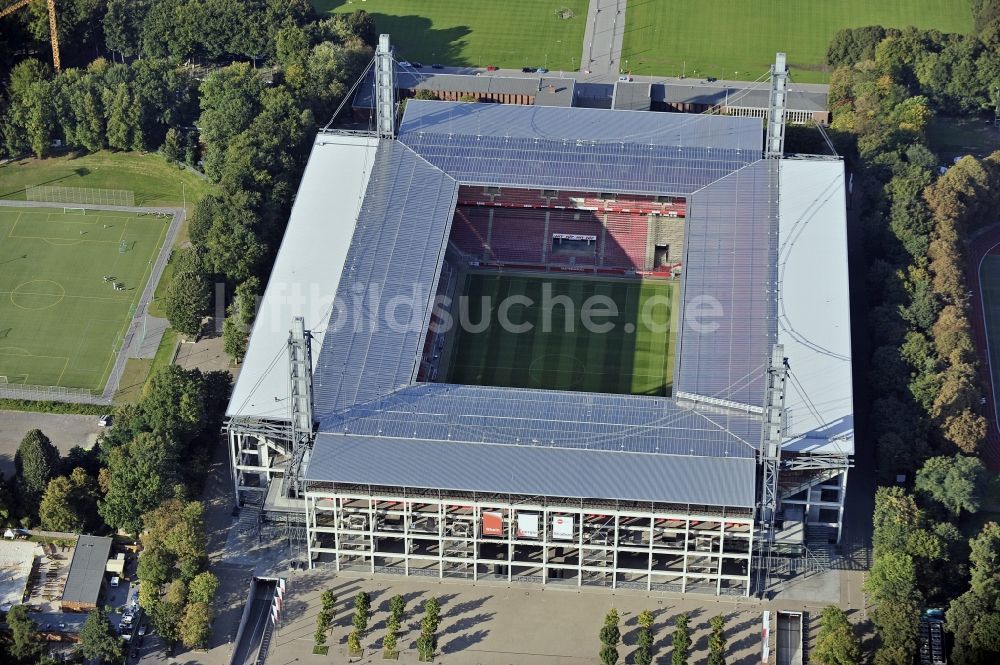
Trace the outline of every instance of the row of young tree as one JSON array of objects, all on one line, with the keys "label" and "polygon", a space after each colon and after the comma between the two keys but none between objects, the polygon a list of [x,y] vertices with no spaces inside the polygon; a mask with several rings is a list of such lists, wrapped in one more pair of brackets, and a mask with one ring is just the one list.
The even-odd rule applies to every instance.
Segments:
[{"label": "row of young tree", "polygon": [[[955,637],[954,661],[963,664],[995,662],[1000,655],[997,643],[989,644],[984,631],[998,620],[995,589],[970,592],[954,600],[968,586],[970,551],[981,550],[996,528],[991,523],[969,542],[957,525],[980,508],[990,478],[977,457],[986,437],[979,366],[971,333],[964,249],[970,235],[991,222],[1000,201],[1000,152],[980,161],[966,156],[938,178],[938,160],[928,146],[924,131],[933,114],[978,111],[995,103],[989,92],[1000,69],[990,63],[999,55],[997,21],[977,20],[978,34],[971,36],[866,28],[841,32],[830,46],[830,63],[840,65],[831,78],[830,97],[834,136],[848,156],[855,178],[857,210],[864,236],[867,267],[868,320],[873,350],[868,384],[873,396],[871,424],[875,435],[879,481],[889,484],[901,473],[913,482],[914,495],[899,487],[880,487],[876,499],[873,565],[865,586],[875,608],[872,618],[880,643],[874,660],[881,665],[903,665],[913,661],[919,642],[919,619],[923,608],[950,606],[946,624]],[[967,606],[983,612],[978,622],[958,615]],[[971,570],[983,569],[987,562],[972,555]],[[977,16],[991,3],[978,2]]]},{"label": "row of young tree", "polygon": [[[598,656],[603,665],[615,665],[619,659],[618,647],[622,644],[621,619],[616,608],[611,608],[605,618],[599,634],[601,645]],[[650,610],[644,610],[637,617],[638,630],[635,647],[631,661],[637,665],[649,665],[654,662],[655,650],[654,630],[655,616]],[[690,631],[690,615],[685,612],[674,618],[674,630],[671,636],[671,654],[670,661],[672,665],[687,665],[691,656],[691,649],[693,642]],[[718,614],[709,620],[710,635],[708,641],[708,665],[726,665],[727,639],[725,633],[725,618]]]}]

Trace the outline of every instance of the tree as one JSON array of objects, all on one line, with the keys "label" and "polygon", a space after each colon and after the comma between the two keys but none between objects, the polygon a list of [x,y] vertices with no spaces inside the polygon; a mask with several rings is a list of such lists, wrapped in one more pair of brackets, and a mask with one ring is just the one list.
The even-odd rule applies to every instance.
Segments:
[{"label": "tree", "polygon": [[719,614],[710,619],[709,624],[711,629],[711,633],[709,639],[709,654],[708,665],[726,665],[726,658],[725,658],[727,642],[725,634],[725,618]]},{"label": "tree", "polygon": [[23,511],[32,516],[36,515],[40,501],[51,480],[59,474],[61,463],[59,452],[47,437],[38,428],[28,432],[22,440],[15,455],[16,483],[18,498]]},{"label": "tree", "polygon": [[33,663],[43,650],[42,641],[37,629],[37,625],[28,616],[28,605],[19,604],[13,606],[6,616],[6,623],[11,634],[12,642],[10,652],[13,657],[24,663]]},{"label": "tree", "polygon": [[421,622],[421,631],[420,635],[416,641],[419,659],[423,662],[428,662],[432,660],[437,647],[437,638],[436,633],[438,628],[440,616],[440,603],[437,598],[432,596],[425,602],[424,607],[425,614]]},{"label": "tree", "polygon": [[672,665],[686,665],[688,660],[689,652],[691,641],[689,630],[689,617],[688,613],[681,613],[675,620],[675,630],[672,636],[672,654],[671,659]]},{"label": "tree", "polygon": [[638,615],[637,621],[639,628],[636,647],[633,658],[635,665],[651,665],[652,661],[652,654],[653,640],[652,629],[654,622],[654,616],[649,610],[645,610]]},{"label": "tree", "polygon": [[620,625],[620,618],[616,608],[611,608],[607,614],[600,632],[600,640],[602,645],[599,654],[599,656],[603,665],[613,665],[617,662],[619,653],[617,648],[621,640]]},{"label": "tree", "polygon": [[820,628],[815,647],[812,651],[810,658],[811,665],[858,665],[861,661],[861,653],[860,642],[843,610],[835,606],[827,606],[822,610]]},{"label": "tree", "polygon": [[214,574],[208,571],[204,571],[195,576],[190,583],[188,593],[188,601],[192,603],[200,603],[211,604],[219,586],[219,580]]},{"label": "tree", "polygon": [[349,636],[349,644],[352,652],[356,652],[361,650],[361,641],[365,636],[370,618],[370,596],[365,592],[360,592],[355,596],[354,603],[355,610],[352,620],[353,629]]},{"label": "tree", "polygon": [[[142,536],[143,546],[150,550],[164,550],[177,564],[181,577],[193,584],[207,558],[207,547],[204,517],[204,504],[199,501],[186,502],[179,498],[174,497],[164,501],[160,506],[143,516],[143,523],[146,529]],[[194,591],[197,597],[191,600],[202,600],[210,589],[219,583],[208,577],[202,577]]]},{"label": "tree", "polygon": [[190,602],[185,609],[178,628],[182,644],[189,648],[202,648],[207,645],[211,630],[212,612],[208,603],[202,602]]},{"label": "tree", "polygon": [[233,137],[248,128],[261,109],[261,95],[264,88],[264,78],[247,63],[240,63],[214,71],[206,78],[201,87],[201,114],[199,119],[201,136],[206,148],[204,160],[206,174],[216,180],[221,176],[225,152]]},{"label": "tree", "polygon": [[[204,375],[197,369],[187,370],[175,365],[167,365],[156,372],[151,378],[141,405],[143,417],[150,429],[185,444],[205,426],[207,419],[207,400],[213,396],[208,394]],[[229,396],[223,395],[223,400]]]},{"label": "tree", "polygon": [[196,336],[200,333],[202,315],[207,309],[210,303],[210,290],[206,279],[201,273],[193,270],[188,270],[181,272],[175,272],[165,297],[164,308],[171,326],[180,332],[191,337]]},{"label": "tree", "polygon": [[129,443],[110,452],[108,462],[109,487],[107,492],[98,505],[98,511],[107,524],[137,535],[141,530],[143,514],[153,509],[170,494],[175,481],[178,464],[176,444],[164,435],[153,433],[142,433]]},{"label": "tree", "polygon": [[251,327],[256,314],[260,288],[260,282],[256,277],[252,277],[237,286],[233,301],[229,306],[223,328],[224,345],[226,353],[238,363],[242,362],[247,348]]},{"label": "tree", "polygon": [[943,506],[956,517],[962,510],[969,512],[978,512],[990,476],[979,458],[956,455],[952,457],[934,457],[927,460],[916,476],[915,489],[928,495]]},{"label": "tree", "polygon": [[150,613],[153,625],[158,635],[169,644],[174,644],[181,640],[180,624],[184,616],[184,606],[186,598],[186,586],[184,582],[178,579],[168,585],[166,594],[159,602],[155,603]]},{"label": "tree", "polygon": [[77,533],[85,531],[87,526],[91,522],[96,506],[96,494],[91,479],[82,468],[76,467],[69,477],[61,476],[51,480],[39,504],[39,514],[43,528],[55,531]]},{"label": "tree", "polygon": [[389,602],[390,615],[387,621],[386,635],[383,641],[383,647],[384,657],[391,658],[395,655],[399,630],[405,617],[405,600],[402,596],[397,594]]},{"label": "tree", "polygon": [[104,659],[113,662],[121,661],[123,654],[121,640],[114,632],[105,612],[98,608],[90,611],[80,631],[81,650],[86,658],[93,660]]}]

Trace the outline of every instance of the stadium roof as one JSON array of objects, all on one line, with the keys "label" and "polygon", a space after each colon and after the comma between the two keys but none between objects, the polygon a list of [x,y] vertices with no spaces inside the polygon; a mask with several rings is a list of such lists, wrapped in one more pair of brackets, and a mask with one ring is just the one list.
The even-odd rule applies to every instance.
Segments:
[{"label": "stadium roof", "polygon": [[[308,278],[321,295],[296,305],[312,316],[330,311],[320,342],[315,344],[314,397],[319,433],[306,477],[315,481],[411,485],[417,472],[398,460],[423,459],[419,485],[512,492],[531,489],[503,478],[455,481],[452,460],[509,463],[510,459],[561,460],[575,470],[617,455],[639,460],[656,457],[685,477],[715,459],[727,473],[746,473],[751,487],[766,363],[773,342],[800,339],[778,332],[779,242],[785,251],[784,266],[801,266],[787,277],[804,286],[817,280],[809,265],[824,265],[831,290],[841,289],[846,303],[846,248],[825,227],[844,224],[843,200],[811,205],[823,188],[843,188],[843,165],[836,161],[815,172],[781,167],[776,160],[761,160],[761,119],[413,100],[407,106],[398,141],[351,138],[323,134],[317,139],[264,303],[278,333],[254,335],[229,415],[283,411],[288,382],[282,361],[294,306],[268,309],[272,290]],[[416,383],[416,376],[460,183],[689,196],[684,288],[675,391],[684,399]],[[803,397],[792,409],[797,419],[812,411],[813,391],[829,390],[830,409],[797,438],[818,445],[851,395],[848,359],[846,397],[842,367],[823,385],[824,370],[797,370]],[[746,496],[730,494],[726,481],[688,501],[722,505],[745,505]],[[595,497],[592,474],[577,474],[577,481],[552,484],[547,493]],[[779,238],[779,212],[797,220],[796,228],[818,225],[809,242]],[[816,353],[812,326],[796,326],[805,338],[789,357]],[[658,493],[643,489],[645,500],[673,501],[678,483],[663,482]],[[637,472],[623,462],[615,483],[619,495]],[[832,301],[822,314],[848,324],[847,312]],[[787,317],[812,316],[797,295]],[[278,376],[261,392],[259,376]],[[810,254],[823,248],[830,254],[818,260]]]},{"label": "stadium roof", "polygon": [[227,410],[229,416],[283,419],[290,418],[286,343],[293,318],[301,315],[314,338],[312,346],[313,363],[317,363],[333,300],[339,284],[361,204],[375,160],[377,138],[321,134],[314,143],[306,170],[303,175],[283,240],[255,321],[247,352]]},{"label": "stadium roof", "polygon": [[783,346],[790,365],[789,387],[786,393],[786,451],[834,454],[854,454],[854,440],[850,321],[844,173],[842,162],[782,159],[780,166],[781,187],[778,265],[779,302],[777,339]]},{"label": "stadium roof", "polygon": [[476,444],[348,435],[342,436],[320,433],[317,438],[306,479],[338,483],[380,485],[398,487],[434,487],[442,490],[583,498],[713,505],[750,508],[755,504],[755,462],[753,458],[720,459],[709,457],[628,453],[616,454],[601,451],[564,449],[540,446]]}]

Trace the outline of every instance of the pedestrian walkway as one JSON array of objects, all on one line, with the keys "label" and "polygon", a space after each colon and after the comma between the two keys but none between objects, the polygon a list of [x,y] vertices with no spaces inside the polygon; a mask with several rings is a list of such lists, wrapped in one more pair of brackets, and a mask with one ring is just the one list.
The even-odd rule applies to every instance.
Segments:
[{"label": "pedestrian walkway", "polygon": [[621,55],[625,24],[626,0],[591,0],[589,8],[581,58],[581,72],[612,80],[621,72]]}]

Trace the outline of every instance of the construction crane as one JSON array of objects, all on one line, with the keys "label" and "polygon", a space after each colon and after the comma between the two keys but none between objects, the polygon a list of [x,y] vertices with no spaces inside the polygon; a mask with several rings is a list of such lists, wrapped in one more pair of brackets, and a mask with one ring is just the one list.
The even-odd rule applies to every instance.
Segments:
[{"label": "construction crane", "polygon": [[[61,71],[61,66],[59,50],[57,26],[54,0],[46,0],[48,12],[50,33],[50,38],[52,49],[54,69],[57,73]],[[0,11],[0,19],[31,3],[33,0],[20,0]]]}]

